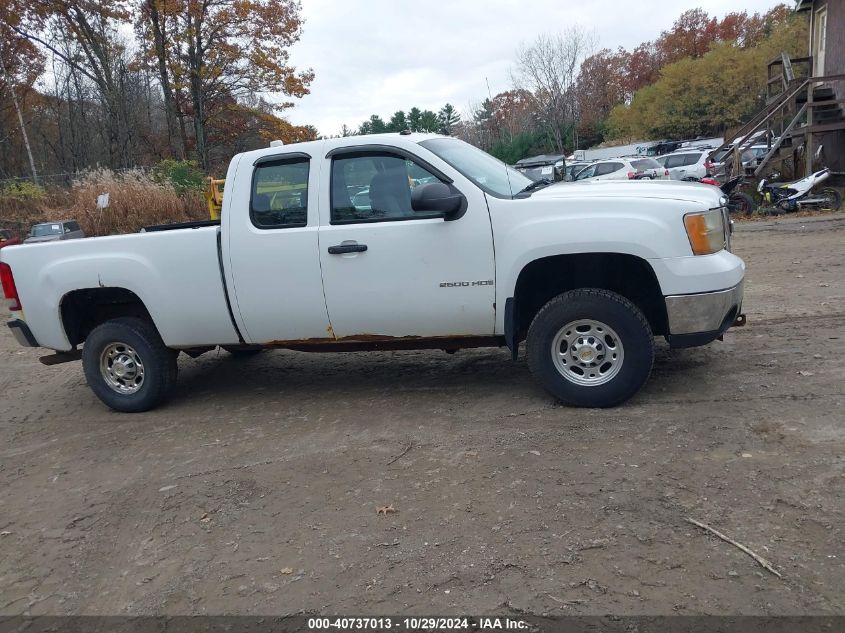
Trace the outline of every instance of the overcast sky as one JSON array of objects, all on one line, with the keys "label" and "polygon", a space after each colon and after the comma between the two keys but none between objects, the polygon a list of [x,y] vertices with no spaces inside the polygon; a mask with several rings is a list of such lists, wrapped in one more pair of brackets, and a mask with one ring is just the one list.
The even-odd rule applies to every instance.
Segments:
[{"label": "overcast sky", "polygon": [[643,41],[654,39],[671,24],[682,11],[700,6],[720,17],[733,10],[764,11],[778,3],[774,0],[644,0],[466,0],[411,2],[404,0],[301,0],[305,22],[301,40],[291,49],[292,62],[300,68],[312,68],[316,75],[310,93],[285,114],[295,124],[314,124],[323,135],[337,134],[344,123],[353,129],[375,112],[386,120],[396,111],[418,107],[436,111],[449,101],[462,113],[487,95],[487,79],[492,95],[510,88],[509,74],[517,47],[542,33],[554,33],[575,24],[595,34],[598,48],[633,47]]}]

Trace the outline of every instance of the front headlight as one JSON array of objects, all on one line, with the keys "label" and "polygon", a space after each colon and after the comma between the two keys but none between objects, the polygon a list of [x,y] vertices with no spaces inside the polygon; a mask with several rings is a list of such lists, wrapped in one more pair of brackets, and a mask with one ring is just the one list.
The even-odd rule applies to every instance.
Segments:
[{"label": "front headlight", "polygon": [[722,209],[712,209],[705,212],[691,213],[684,215],[684,223],[690,244],[695,255],[706,255],[718,252],[725,247],[725,233]]}]

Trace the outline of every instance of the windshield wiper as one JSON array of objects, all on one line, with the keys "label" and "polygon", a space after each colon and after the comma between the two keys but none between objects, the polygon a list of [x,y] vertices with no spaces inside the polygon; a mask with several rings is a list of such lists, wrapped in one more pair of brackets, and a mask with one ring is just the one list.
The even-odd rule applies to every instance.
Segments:
[{"label": "windshield wiper", "polygon": [[553,181],[547,178],[542,178],[538,180],[531,183],[519,191],[516,195],[518,195],[531,192],[543,187],[553,184]]}]

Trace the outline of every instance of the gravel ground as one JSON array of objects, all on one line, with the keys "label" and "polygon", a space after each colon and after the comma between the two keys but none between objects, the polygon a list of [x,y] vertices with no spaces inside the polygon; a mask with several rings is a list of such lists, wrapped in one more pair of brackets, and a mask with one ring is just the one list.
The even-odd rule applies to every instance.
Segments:
[{"label": "gravel ground", "polygon": [[[180,383],[170,404],[147,414],[127,415],[108,411],[87,389],[79,363],[48,367],[38,364],[39,351],[19,348],[4,327],[0,335],[0,614],[283,614],[305,612],[403,613],[696,614],[845,614],[845,498],[845,386],[845,215],[739,224],[734,249],[749,263],[745,309],[750,323],[706,348],[672,351],[661,341],[652,378],[638,397],[614,410],[577,410],[558,405],[530,379],[524,360],[514,365],[503,350],[318,355],[278,351],[239,361],[222,352],[180,361]],[[783,577],[779,579],[740,550],[685,521],[688,517],[705,522],[768,559]]]}]

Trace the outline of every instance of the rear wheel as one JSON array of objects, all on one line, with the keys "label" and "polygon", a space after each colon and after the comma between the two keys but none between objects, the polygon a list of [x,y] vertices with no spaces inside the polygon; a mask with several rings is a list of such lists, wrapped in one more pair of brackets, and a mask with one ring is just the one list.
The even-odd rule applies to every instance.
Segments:
[{"label": "rear wheel", "polygon": [[649,324],[640,310],[621,295],[601,289],[580,289],[561,294],[550,301],[538,312],[529,329],[527,341],[527,360],[532,374],[549,392],[564,403],[584,407],[611,407],[620,404],[635,394],[647,380],[652,367],[654,352],[653,336]]},{"label": "rear wheel", "polygon": [[841,205],[841,194],[836,189],[830,188],[825,188],[820,192],[820,196],[826,198],[825,202],[821,203],[820,208],[826,211],[838,211]]},{"label": "rear wheel", "polygon": [[750,215],[756,210],[756,205],[753,199],[747,194],[739,192],[731,194],[728,205],[730,212],[742,215]]},{"label": "rear wheel", "polygon": [[87,337],[82,352],[83,369],[88,383],[95,395],[110,408],[124,412],[141,412],[154,408],[166,398],[175,383],[177,375],[177,353],[165,346],[154,326],[145,319],[126,317],[108,321],[94,328]]}]

